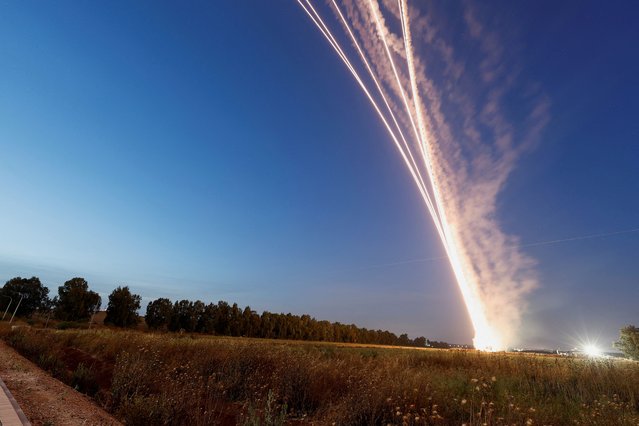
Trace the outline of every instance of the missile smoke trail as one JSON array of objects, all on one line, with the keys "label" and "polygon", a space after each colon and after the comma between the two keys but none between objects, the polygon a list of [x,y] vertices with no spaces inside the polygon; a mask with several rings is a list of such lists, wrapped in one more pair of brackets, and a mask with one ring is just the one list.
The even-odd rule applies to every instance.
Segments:
[{"label": "missile smoke trail", "polygon": [[[602,233],[583,235],[566,238],[540,241],[523,244],[518,245],[516,248],[523,248],[545,246],[578,241],[594,239],[599,239],[612,236],[623,235],[633,233],[639,233],[639,228],[635,228],[625,230]],[[362,269],[372,269],[393,267],[419,263],[447,260],[447,256],[434,256],[434,257],[400,260],[398,261],[372,265],[361,268]]]},{"label": "missile smoke trail", "polygon": [[[436,35],[441,32],[427,17],[413,17],[417,10],[410,9],[407,0],[341,0],[341,7],[336,0],[326,0],[361,63],[357,66],[311,0],[296,0],[345,65],[364,93],[384,125],[418,189],[440,239],[466,306],[475,334],[473,341],[476,348],[484,350],[500,350],[512,343],[524,304],[522,297],[536,285],[530,270],[532,261],[513,247],[516,240],[501,231],[495,218],[496,198],[522,148],[513,146],[515,135],[526,141],[534,140],[547,120],[546,102],[537,102],[527,119],[530,129],[525,136],[517,135],[499,110],[501,98],[515,84],[511,82],[503,87],[486,91],[484,104],[479,114],[467,94],[448,85],[443,93],[427,76],[427,66],[415,54],[413,30],[422,38],[459,83],[465,71],[455,61],[451,46]],[[464,16],[469,32],[486,57],[481,61],[479,69],[484,83],[491,83],[499,73],[499,50],[495,48],[495,36],[485,30],[476,17],[473,10],[468,7]],[[481,132],[493,135],[494,143],[488,146],[481,141]],[[447,105],[452,105],[460,112],[447,120]],[[461,117],[462,134],[458,135],[454,126],[457,116]],[[390,30],[393,21],[402,29],[398,35]],[[363,65],[364,73],[357,71]]]},{"label": "missile smoke trail", "polygon": [[433,218],[436,228],[442,237],[441,225],[435,220],[434,208],[428,193],[422,176],[416,164],[411,151],[389,103],[371,68],[368,63],[364,54],[359,47],[355,38],[347,23],[337,5],[333,0],[333,3],[336,8],[354,43],[357,47],[378,90],[397,129],[403,142],[403,148],[394,132],[383,113],[365,85],[357,72],[353,67],[341,48],[309,0],[298,0],[298,2],[304,9],[341,58],[364,92],[383,122],[401,155],[418,187],[427,207]]}]

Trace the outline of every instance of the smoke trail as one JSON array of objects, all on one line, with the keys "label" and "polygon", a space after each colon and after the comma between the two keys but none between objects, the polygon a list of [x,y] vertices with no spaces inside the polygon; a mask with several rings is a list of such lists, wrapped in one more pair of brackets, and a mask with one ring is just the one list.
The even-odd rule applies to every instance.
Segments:
[{"label": "smoke trail", "polygon": [[[504,50],[495,32],[486,30],[470,2],[464,5],[463,17],[468,36],[463,40],[468,50],[461,61],[450,40],[457,36],[438,23],[437,3],[431,3],[427,14],[409,7],[407,0],[345,0],[339,6],[336,0],[328,2],[363,62],[387,110],[383,113],[348,59],[348,55],[325,24],[318,25],[367,94],[395,142],[424,199],[442,242],[468,310],[475,332],[476,347],[498,349],[514,343],[522,312],[525,308],[524,296],[535,287],[534,262],[517,247],[518,239],[502,232],[497,213],[498,196],[521,153],[532,145],[548,120],[548,101],[534,85],[518,82],[518,74],[503,58]],[[520,101],[516,116],[505,114],[503,104],[514,99]],[[309,0],[304,3],[321,19]],[[384,117],[388,112],[394,127]],[[405,138],[410,137],[410,147]]]},{"label": "smoke trail", "polygon": [[[634,228],[625,230],[576,236],[566,238],[547,240],[521,244],[514,248],[520,249],[523,248],[545,246],[571,242],[595,239],[600,239],[612,236],[623,235],[633,233],[639,233],[639,228]],[[360,269],[372,269],[383,268],[407,265],[411,264],[429,262],[447,260],[447,256],[437,256],[433,257],[401,260],[387,263],[370,265]]]}]

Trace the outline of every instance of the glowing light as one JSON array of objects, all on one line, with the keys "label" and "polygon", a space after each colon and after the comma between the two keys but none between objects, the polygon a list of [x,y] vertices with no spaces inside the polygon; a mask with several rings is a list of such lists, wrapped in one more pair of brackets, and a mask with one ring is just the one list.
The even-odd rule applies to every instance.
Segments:
[{"label": "glowing light", "polygon": [[[369,12],[375,27],[378,39],[387,57],[402,102],[397,105],[399,110],[403,106],[414,135],[417,152],[413,153],[388,101],[389,95],[385,93],[380,82],[381,78],[376,75],[355,35],[336,2],[332,0],[332,4],[369,74],[385,107],[390,119],[378,104],[355,68],[353,63],[312,4],[311,0],[297,0],[349,70],[369,100],[385,126],[402,157],[426,205],[442,243],[470,317],[475,334],[473,341],[475,349],[491,351],[503,350],[505,343],[497,330],[489,323],[478,284],[472,280],[473,274],[467,269],[473,267],[463,261],[461,246],[453,227],[448,218],[441,186],[438,181],[436,164],[437,158],[434,138],[430,135],[425,122],[416,74],[410,28],[407,0],[398,0],[399,17],[401,24],[408,79],[406,85],[410,88],[405,92],[403,82],[394,60],[385,34],[387,30],[383,23],[379,5],[372,0],[368,0]],[[415,161],[415,157],[421,157],[423,170]],[[412,97],[409,102],[407,91]]]},{"label": "glowing light", "polygon": [[593,344],[587,344],[583,347],[583,351],[588,357],[595,358],[601,357],[604,355],[603,354],[602,350],[595,345]]},{"label": "glowing light", "polygon": [[455,238],[448,220],[441,193],[433,166],[432,141],[427,131],[421,106],[421,100],[416,75],[408,9],[407,0],[398,0],[406,59],[415,112],[417,118],[421,151],[424,162],[431,184],[439,217],[444,233],[443,241],[448,257],[470,317],[475,333],[473,341],[474,347],[479,350],[492,351],[504,349],[502,340],[496,331],[489,325],[476,283],[470,282],[465,272]]}]

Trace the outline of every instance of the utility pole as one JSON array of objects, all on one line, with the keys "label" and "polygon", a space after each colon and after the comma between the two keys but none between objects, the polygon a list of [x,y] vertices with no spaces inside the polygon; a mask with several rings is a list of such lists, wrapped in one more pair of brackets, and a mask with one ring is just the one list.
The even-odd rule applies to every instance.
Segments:
[{"label": "utility pole", "polygon": [[92,313],[92,314],[90,318],[89,325],[88,329],[91,329],[92,324],[94,316],[96,312],[95,309]]},{"label": "utility pole", "polygon": [[24,295],[22,295],[17,305],[11,318],[10,323],[11,324],[20,305],[24,297]]},{"label": "utility pole", "polygon": [[3,321],[5,317],[8,311],[8,310],[12,303],[12,297],[8,296],[2,296],[7,298],[11,299],[10,300],[9,304],[8,304],[2,317],[2,319]]}]

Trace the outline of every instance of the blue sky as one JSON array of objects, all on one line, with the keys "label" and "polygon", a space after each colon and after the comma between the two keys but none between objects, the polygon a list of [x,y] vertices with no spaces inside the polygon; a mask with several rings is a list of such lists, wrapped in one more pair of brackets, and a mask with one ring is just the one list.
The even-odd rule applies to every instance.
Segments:
[{"label": "blue sky", "polygon": [[[147,300],[162,296],[216,301],[221,299],[262,310],[311,314],[317,317],[452,341],[471,341],[470,326],[446,261],[402,262],[441,257],[443,251],[415,189],[379,121],[349,75],[294,1],[258,2],[107,2],[0,2],[0,280],[37,274],[53,291],[68,278],[83,275],[104,298],[116,285],[127,284]],[[499,215],[504,228],[527,243],[639,228],[639,83],[638,28],[631,18],[639,11],[631,3],[541,2],[527,5],[499,2],[485,8],[482,15],[497,21],[506,41],[504,48],[520,64],[523,74],[541,85],[551,101],[550,120],[536,148],[521,158],[500,198]],[[530,297],[524,328],[529,344],[570,347],[579,336],[611,342],[622,325],[639,322],[636,301],[639,296],[639,232],[525,248],[536,261],[541,285]],[[464,6],[456,3],[446,12],[453,23]]]}]

